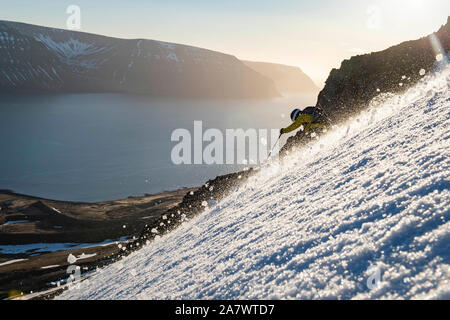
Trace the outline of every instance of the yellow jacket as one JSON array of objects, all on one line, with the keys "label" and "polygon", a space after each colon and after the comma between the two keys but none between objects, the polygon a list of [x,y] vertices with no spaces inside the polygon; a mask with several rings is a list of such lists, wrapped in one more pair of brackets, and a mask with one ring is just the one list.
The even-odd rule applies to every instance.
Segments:
[{"label": "yellow jacket", "polygon": [[303,132],[308,133],[311,129],[315,128],[319,128],[326,129],[326,126],[322,124],[318,123],[314,123],[314,118],[312,115],[306,114],[300,114],[297,118],[291,125],[286,128],[281,129],[281,133],[283,134],[288,133],[298,128],[303,125]]}]

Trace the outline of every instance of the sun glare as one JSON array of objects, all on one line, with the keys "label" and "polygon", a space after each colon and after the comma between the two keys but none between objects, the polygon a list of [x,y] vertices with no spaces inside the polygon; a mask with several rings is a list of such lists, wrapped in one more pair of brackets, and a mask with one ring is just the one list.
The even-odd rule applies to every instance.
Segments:
[{"label": "sun glare", "polygon": [[421,9],[423,8],[424,2],[423,0],[393,0],[395,1],[390,1],[386,2],[388,6],[388,7],[393,8],[392,9],[395,14],[399,14],[400,16],[407,17],[412,15],[419,14]]}]

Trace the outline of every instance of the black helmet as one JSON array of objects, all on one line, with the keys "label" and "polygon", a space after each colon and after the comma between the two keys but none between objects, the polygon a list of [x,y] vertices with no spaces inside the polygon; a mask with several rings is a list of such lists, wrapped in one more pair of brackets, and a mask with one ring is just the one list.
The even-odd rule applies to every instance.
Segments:
[{"label": "black helmet", "polygon": [[292,121],[295,121],[299,115],[300,115],[301,111],[300,109],[294,109],[291,113],[291,115],[290,116]]}]

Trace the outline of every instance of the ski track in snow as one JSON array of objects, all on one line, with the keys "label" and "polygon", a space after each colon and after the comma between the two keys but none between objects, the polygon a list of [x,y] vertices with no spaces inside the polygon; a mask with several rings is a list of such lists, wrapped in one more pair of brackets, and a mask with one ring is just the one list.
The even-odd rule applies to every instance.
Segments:
[{"label": "ski track in snow", "polygon": [[[450,180],[450,112],[449,67],[436,75],[431,75],[402,95],[388,97],[381,103],[374,103],[358,117],[331,131],[321,140],[291,154],[280,171],[275,165],[263,169],[243,186],[216,206],[186,222],[177,229],[113,264],[102,269],[80,285],[82,290],[67,290],[58,299],[219,299],[402,299],[423,298],[450,299]],[[376,269],[381,277],[379,283],[370,290],[366,284]]]}]

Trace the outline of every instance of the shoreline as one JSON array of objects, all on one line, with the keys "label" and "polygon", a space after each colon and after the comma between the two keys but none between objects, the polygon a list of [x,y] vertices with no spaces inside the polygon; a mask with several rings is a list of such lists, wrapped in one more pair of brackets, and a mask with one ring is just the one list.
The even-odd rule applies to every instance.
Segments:
[{"label": "shoreline", "polygon": [[[50,205],[67,204],[72,205],[72,211],[78,207],[88,207],[116,205],[120,208],[112,213],[119,213],[119,217],[107,217],[120,221],[121,206],[130,209],[129,202],[138,202],[145,211],[146,205],[153,203],[150,209],[157,210],[153,216],[145,221],[141,230],[134,229],[133,235],[125,242],[119,242],[106,246],[97,246],[72,250],[59,251],[30,257],[19,255],[10,256],[8,260],[20,260],[0,267],[0,298],[7,299],[8,297],[25,298],[29,294],[29,299],[52,299],[68,287],[61,284],[68,278],[67,269],[69,265],[69,254],[74,255],[81,274],[81,281],[89,274],[97,269],[115,262],[146,245],[150,245],[153,239],[168,233],[175,229],[185,221],[216,205],[224,198],[236,190],[248,180],[257,170],[250,168],[249,170],[232,173],[217,177],[196,188],[185,188],[160,194],[129,198],[92,204],[47,200],[35,197],[7,192],[5,196],[23,198],[39,203],[38,207],[44,210]],[[5,194],[0,192],[0,203],[4,202]],[[0,225],[0,249],[2,242],[2,230]],[[0,263],[5,261],[0,252]],[[78,263],[79,256],[85,257]],[[136,218],[136,213],[128,213]],[[118,224],[122,229],[124,225]]]},{"label": "shoreline", "polygon": [[82,272],[88,272],[111,261],[110,257],[120,254],[119,244],[124,245],[141,234],[146,225],[153,224],[168,210],[181,202],[187,193],[197,190],[197,188],[182,188],[175,190],[141,196],[131,196],[125,199],[97,202],[79,202],[55,200],[17,193],[10,190],[0,190],[0,298],[8,298],[11,292],[27,292],[48,289],[50,285],[68,277],[66,270],[70,264],[68,260],[69,255],[76,257],[76,265],[80,267]]}]

